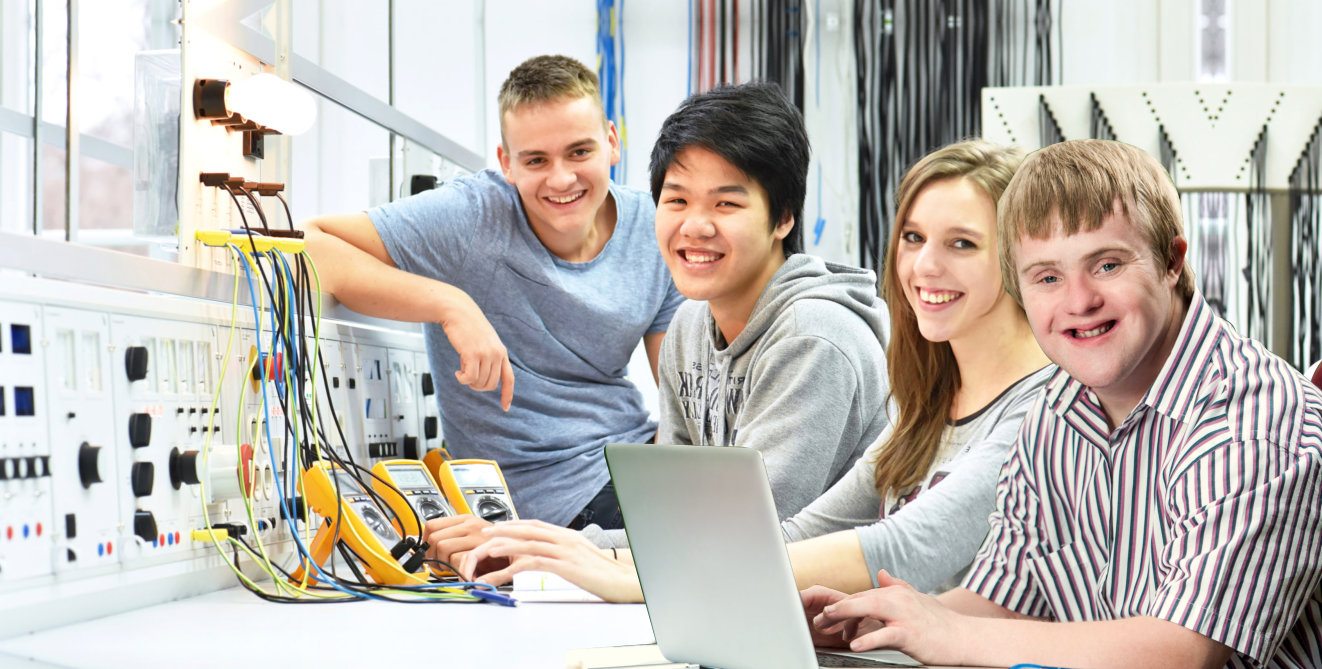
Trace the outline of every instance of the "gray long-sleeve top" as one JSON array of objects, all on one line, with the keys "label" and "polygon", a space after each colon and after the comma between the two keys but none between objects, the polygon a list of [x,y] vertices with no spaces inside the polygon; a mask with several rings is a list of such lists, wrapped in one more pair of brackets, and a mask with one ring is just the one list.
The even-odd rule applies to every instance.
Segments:
[{"label": "gray long-sleeve top", "polygon": [[989,531],[987,519],[994,506],[997,478],[1009,451],[1017,438],[1026,413],[1056,367],[1052,364],[1018,381],[980,411],[945,428],[942,449],[921,483],[897,495],[892,493],[883,500],[873,484],[876,455],[892,430],[889,426],[840,481],[802,511],[781,523],[786,541],[796,541],[848,529],[856,530],[874,586],[879,568],[923,591],[941,591],[957,585]]}]

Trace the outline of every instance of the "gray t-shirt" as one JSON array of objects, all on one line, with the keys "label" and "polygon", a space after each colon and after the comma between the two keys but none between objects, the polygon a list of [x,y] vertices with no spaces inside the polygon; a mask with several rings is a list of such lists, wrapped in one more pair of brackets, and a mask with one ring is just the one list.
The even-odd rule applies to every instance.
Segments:
[{"label": "gray t-shirt", "polygon": [[875,488],[874,471],[878,452],[893,431],[891,424],[837,484],[793,517],[781,523],[786,541],[796,541],[844,530],[856,529],[874,586],[879,568],[923,591],[942,591],[957,585],[989,531],[988,517],[994,507],[996,486],[1002,466],[1019,433],[1025,415],[1056,368],[1051,364],[1015,383],[983,409],[946,427],[940,452],[921,483],[899,495],[891,493],[883,500]]},{"label": "gray t-shirt", "polygon": [[482,310],[508,350],[515,376],[514,400],[509,412],[501,411],[498,392],[476,392],[456,382],[459,358],[438,324],[423,324],[448,449],[454,457],[497,460],[509,484],[519,516],[563,525],[571,521],[609,479],[602,452],[606,442],[644,442],[656,433],[637,389],[625,376],[627,364],[643,335],[664,332],[683,297],[677,292],[659,252],[654,229],[655,206],[646,192],[611,185],[618,215],[614,232],[598,256],[583,263],[567,262],[551,254],[533,233],[516,190],[498,171],[488,170],[449,182],[441,188],[375,208],[368,212],[393,261],[400,269],[446,282],[466,292]]},{"label": "gray t-shirt", "polygon": [[[727,345],[706,302],[688,302],[678,310],[661,350],[661,421],[657,443],[754,448],[762,454],[779,519],[791,517],[848,473],[853,463],[885,428],[887,421],[885,398],[888,392],[884,347],[889,334],[889,318],[876,292],[873,272],[831,263],[805,254],[792,254],[762,290],[743,331]],[[588,526],[582,535],[600,547],[627,547],[625,531]]]}]

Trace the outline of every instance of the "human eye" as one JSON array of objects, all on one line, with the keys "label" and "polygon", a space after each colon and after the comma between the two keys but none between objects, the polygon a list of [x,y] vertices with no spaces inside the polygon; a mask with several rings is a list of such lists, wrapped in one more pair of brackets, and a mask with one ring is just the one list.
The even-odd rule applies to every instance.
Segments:
[{"label": "human eye", "polygon": [[977,248],[976,244],[969,240],[960,238],[956,238],[951,242],[951,246],[956,249],[963,250],[972,250]]},{"label": "human eye", "polygon": [[590,149],[584,148],[579,148],[571,151],[571,157],[578,158],[583,158],[588,157],[592,153]]},{"label": "human eye", "polygon": [[664,200],[663,204],[672,206],[681,207],[687,204],[686,200],[680,197],[672,197]]},{"label": "human eye", "polygon": [[742,208],[742,204],[733,201],[727,200],[722,200],[717,203],[717,206],[721,208]]},{"label": "human eye", "polygon": [[525,166],[530,167],[536,167],[541,165],[545,163],[545,159],[540,157],[536,157],[525,160]]},{"label": "human eye", "polygon": [[1109,260],[1102,262],[1099,266],[1099,271],[1102,273],[1110,273],[1120,268],[1120,262]]},{"label": "human eye", "polygon": [[923,239],[922,236],[915,232],[909,231],[901,232],[901,240],[907,243],[915,244],[922,243]]}]

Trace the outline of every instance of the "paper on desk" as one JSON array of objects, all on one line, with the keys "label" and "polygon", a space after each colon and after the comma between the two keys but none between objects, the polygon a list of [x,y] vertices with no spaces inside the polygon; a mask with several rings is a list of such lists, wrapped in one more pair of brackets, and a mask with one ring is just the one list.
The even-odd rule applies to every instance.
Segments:
[{"label": "paper on desk", "polygon": [[603,600],[557,575],[548,572],[528,571],[514,574],[513,589],[509,594],[522,602],[602,602]]},{"label": "paper on desk", "polygon": [[566,655],[567,669],[614,669],[644,667],[651,669],[685,669],[696,668],[696,665],[685,663],[672,663],[664,657],[655,644],[575,649],[569,650]]}]

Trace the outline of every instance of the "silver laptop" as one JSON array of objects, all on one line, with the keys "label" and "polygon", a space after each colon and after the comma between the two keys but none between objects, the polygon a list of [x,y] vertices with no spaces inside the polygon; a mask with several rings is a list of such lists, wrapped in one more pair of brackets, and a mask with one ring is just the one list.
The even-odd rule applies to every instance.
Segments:
[{"label": "silver laptop", "polygon": [[724,669],[802,668],[824,666],[922,666],[901,653],[890,651],[863,654],[839,653],[828,659],[814,649],[794,579],[760,453],[749,448],[610,444],[605,450],[657,645],[668,660]]}]

